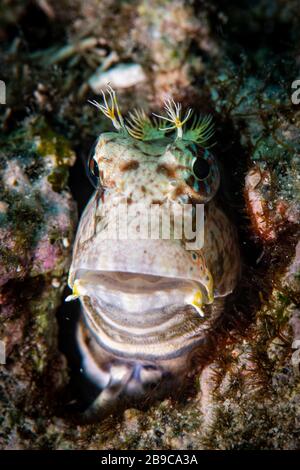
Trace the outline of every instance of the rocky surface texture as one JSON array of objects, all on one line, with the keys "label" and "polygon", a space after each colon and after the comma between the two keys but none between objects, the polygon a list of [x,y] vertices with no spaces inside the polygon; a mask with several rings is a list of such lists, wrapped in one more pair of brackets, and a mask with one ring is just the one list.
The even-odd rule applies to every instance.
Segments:
[{"label": "rocky surface texture", "polygon": [[0,271],[0,338],[5,344],[6,364],[1,365],[0,393],[1,399],[1,427],[0,438],[1,446],[12,448],[23,448],[22,431],[27,422],[33,424],[29,417],[25,418],[28,412],[39,415],[39,407],[45,407],[45,397],[41,400],[41,393],[49,397],[65,384],[67,377],[65,359],[59,352],[57,346],[57,324],[55,314],[62,297],[68,267],[76,220],[76,206],[66,186],[69,166],[75,162],[75,155],[63,138],[50,130],[42,120],[33,119],[27,121],[22,128],[1,140],[0,165],[1,170],[0,213],[1,266]]},{"label": "rocky surface texture", "polygon": [[[0,78],[7,83],[7,105],[1,105],[0,198],[0,339],[6,342],[7,363],[0,366],[0,444],[1,448],[102,449],[295,449],[300,447],[300,262],[299,227],[300,205],[300,107],[291,103],[291,84],[299,75],[299,52],[300,36],[298,2],[279,0],[212,2],[175,0],[96,1],[47,0],[42,2],[5,2],[0,27],[2,45]],[[72,375],[75,368],[64,346],[67,334],[63,310],[59,315],[60,332],[55,316],[62,299],[76,222],[75,204],[67,188],[68,168],[77,160],[69,175],[72,192],[81,209],[91,191],[85,179],[81,156],[87,156],[94,139],[109,124],[87,104],[107,79],[115,85],[124,114],[135,105],[156,111],[167,93],[202,112],[212,112],[216,123],[215,151],[223,168],[223,187],[219,198],[238,226],[243,260],[243,275],[236,292],[226,303],[226,310],[215,333],[215,347],[205,364],[201,364],[190,394],[176,402],[169,399],[140,410],[132,409],[97,424],[81,424],[72,412]]]}]

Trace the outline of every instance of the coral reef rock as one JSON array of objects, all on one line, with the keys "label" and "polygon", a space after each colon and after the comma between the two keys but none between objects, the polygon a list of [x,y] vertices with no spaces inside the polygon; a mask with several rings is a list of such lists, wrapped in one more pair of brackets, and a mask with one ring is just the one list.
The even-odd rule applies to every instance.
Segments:
[{"label": "coral reef rock", "polygon": [[76,208],[66,184],[68,176],[68,167],[74,163],[75,156],[65,140],[48,129],[45,125],[35,121],[5,139],[1,146],[0,159],[0,241],[1,245],[0,258],[0,337],[5,350],[5,364],[0,365],[0,409],[1,421],[0,446],[6,448],[23,448],[27,439],[21,433],[33,433],[27,429],[34,427],[30,415],[35,415],[48,407],[46,398],[55,393],[64,384],[67,377],[66,362],[57,349],[57,326],[55,314],[61,301],[69,263],[76,219]]}]

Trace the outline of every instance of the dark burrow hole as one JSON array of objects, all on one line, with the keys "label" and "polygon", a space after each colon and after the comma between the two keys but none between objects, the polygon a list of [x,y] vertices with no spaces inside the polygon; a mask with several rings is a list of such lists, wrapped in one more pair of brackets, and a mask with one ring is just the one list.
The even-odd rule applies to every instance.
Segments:
[{"label": "dark burrow hole", "polygon": [[[76,329],[80,315],[80,306],[78,301],[74,302],[63,302],[58,311],[57,316],[59,327],[59,348],[66,357],[68,362],[70,381],[66,389],[63,399],[63,407],[69,410],[70,414],[82,411],[96,398],[99,392],[98,388],[94,386],[92,382],[88,380],[82,372],[79,350],[76,343]],[[78,221],[94,189],[87,175],[87,164],[89,153],[93,145],[90,141],[87,146],[77,149],[77,155],[80,155],[75,164],[70,170],[69,185],[72,194],[77,204],[78,210]],[[72,292],[67,286],[63,295],[63,299]]]},{"label": "dark burrow hole", "polygon": [[[245,149],[240,146],[240,137],[230,121],[225,118],[215,126],[223,131],[216,136],[217,144],[213,150],[220,162],[222,178],[222,183],[218,197],[220,205],[233,221],[238,231],[242,260],[242,276],[235,292],[226,299],[225,309],[216,326],[215,333],[220,350],[223,341],[231,331],[236,331],[242,336],[253,320],[261,302],[259,293],[266,299],[272,287],[273,271],[286,263],[289,243],[277,241],[279,249],[274,245],[264,250],[261,244],[257,243],[251,233],[249,220],[246,215],[243,191],[245,175],[248,169],[250,159],[245,154]],[[224,26],[219,18],[215,17],[214,8],[211,9],[211,22],[219,39],[226,39],[231,46],[236,44],[226,54],[239,65],[241,53],[245,53],[249,61],[255,63],[255,53],[264,45],[267,51],[284,52],[287,41],[290,45],[295,31],[288,31],[288,24],[283,21],[279,23],[270,18],[263,25],[258,21],[249,23],[252,7],[256,8],[259,2],[250,2],[243,0],[242,2],[234,1],[229,3],[222,0],[220,6],[228,17],[228,23]],[[58,313],[60,350],[67,357],[70,370],[70,382],[66,392],[66,401],[78,400],[79,408],[83,408],[96,397],[98,391],[81,373],[80,361],[74,337],[79,314],[79,302],[63,303]],[[94,189],[87,178],[85,167],[94,142],[88,142],[76,151],[81,156],[71,170],[69,183],[74,198],[77,202],[80,216]],[[198,45],[192,43],[191,47],[196,55],[200,55],[205,62],[205,53],[199,49]],[[235,6],[236,15],[231,14],[231,5]],[[213,360],[214,351],[207,361]],[[199,90],[202,85],[199,78]],[[287,250],[280,250],[283,245]],[[66,288],[66,295],[70,293]],[[258,33],[264,31],[263,35]]]},{"label": "dark burrow hole", "polygon": [[[245,216],[243,193],[243,186],[244,176],[247,169],[247,159],[238,159],[242,151],[232,128],[229,123],[227,128],[223,126],[224,133],[218,137],[219,140],[214,152],[220,156],[221,169],[223,180],[218,198],[221,206],[233,220],[239,232],[239,238],[243,261],[243,274],[235,293],[227,298],[225,310],[216,326],[215,335],[217,345],[221,345],[222,341],[230,330],[237,330],[242,334],[250,323],[259,305],[258,291],[268,292],[271,285],[264,279],[269,265],[268,257],[258,266],[255,261],[261,256],[261,248],[249,236],[249,222]],[[82,373],[80,358],[75,339],[75,330],[80,314],[79,301],[68,303],[63,302],[57,314],[59,326],[59,349],[67,357],[70,375],[70,381],[63,395],[64,408],[70,416],[85,409],[97,396],[100,391]],[[73,196],[78,205],[79,217],[94,190],[86,175],[86,163],[93,143],[89,142],[88,146],[77,149],[77,154],[83,157],[77,159],[75,166],[71,169],[69,183]],[[182,389],[181,400],[186,399],[186,389]],[[192,381],[187,388],[194,393]],[[66,288],[65,297],[70,294],[70,290]],[[207,357],[207,361],[211,360],[213,356]],[[231,141],[231,145],[224,144]],[[232,154],[238,157],[232,158]]]}]

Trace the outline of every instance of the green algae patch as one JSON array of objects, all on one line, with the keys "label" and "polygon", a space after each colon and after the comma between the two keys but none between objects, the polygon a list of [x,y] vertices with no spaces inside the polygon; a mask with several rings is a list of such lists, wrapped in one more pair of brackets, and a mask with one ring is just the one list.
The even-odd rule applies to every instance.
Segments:
[{"label": "green algae patch", "polygon": [[66,165],[62,165],[54,169],[48,177],[48,181],[49,181],[54,191],[59,192],[63,190],[63,189],[66,185],[68,181],[68,168]]},{"label": "green algae patch", "polygon": [[44,119],[41,119],[31,125],[30,132],[34,141],[37,154],[52,161],[52,169],[48,176],[48,180],[55,192],[60,192],[66,187],[69,174],[67,169],[74,164],[76,157],[74,151],[72,150],[68,141],[65,137],[54,132],[47,124]]},{"label": "green algae patch", "polygon": [[44,120],[42,120],[32,126],[32,136],[36,138],[36,145],[37,153],[42,156],[52,156],[55,158],[55,162],[56,166],[70,166],[74,164],[75,158],[75,154],[73,150],[72,150],[68,141],[64,136],[60,135],[55,132],[48,126]]}]

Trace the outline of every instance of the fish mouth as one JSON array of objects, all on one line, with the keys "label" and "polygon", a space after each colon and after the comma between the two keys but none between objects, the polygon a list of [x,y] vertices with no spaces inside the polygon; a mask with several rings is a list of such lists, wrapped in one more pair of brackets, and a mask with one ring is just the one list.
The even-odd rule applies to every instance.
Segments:
[{"label": "fish mouth", "polygon": [[202,315],[202,305],[211,303],[213,299],[212,287],[210,283],[204,284],[193,279],[147,274],[140,272],[116,271],[100,271],[78,270],[74,276],[75,280],[73,286],[73,297],[88,297],[98,303],[99,307],[103,310],[107,310],[107,308],[114,308],[131,314],[164,309],[167,307],[191,305]]},{"label": "fish mouth", "polygon": [[79,276],[82,271],[90,271],[100,273],[109,272],[142,275],[148,275],[155,276],[160,278],[164,277],[178,279],[185,279],[198,281],[205,286],[211,282],[211,275],[206,262],[203,250],[196,252],[192,252],[188,250],[182,245],[180,240],[155,239],[139,240],[98,240],[96,237],[92,242],[87,243],[82,249],[78,248],[74,254],[69,276],[69,284],[72,288],[74,282]]},{"label": "fish mouth", "polygon": [[76,273],[76,279],[73,286],[73,298],[80,298],[86,324],[99,345],[107,351],[118,357],[131,357],[150,360],[159,359],[164,360],[168,358],[182,355],[203,340],[203,329],[207,328],[207,317],[204,313],[203,299],[208,300],[205,287],[198,282],[189,279],[158,276],[135,272],[113,271],[88,271],[82,270]]}]

